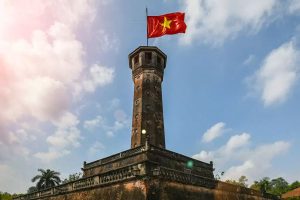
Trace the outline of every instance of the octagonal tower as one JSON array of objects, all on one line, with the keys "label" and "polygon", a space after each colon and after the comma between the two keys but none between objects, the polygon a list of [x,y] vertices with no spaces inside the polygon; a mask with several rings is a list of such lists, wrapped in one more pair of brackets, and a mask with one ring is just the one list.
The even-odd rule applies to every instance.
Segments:
[{"label": "octagonal tower", "polygon": [[161,148],[165,148],[165,141],[164,126],[163,115],[162,92],[161,84],[163,80],[163,76],[166,65],[167,57],[161,50],[156,47],[150,46],[140,46],[129,55],[129,65],[132,70],[132,77],[134,84],[134,91],[133,112],[132,123],[131,146],[133,148],[143,145],[147,142]]}]

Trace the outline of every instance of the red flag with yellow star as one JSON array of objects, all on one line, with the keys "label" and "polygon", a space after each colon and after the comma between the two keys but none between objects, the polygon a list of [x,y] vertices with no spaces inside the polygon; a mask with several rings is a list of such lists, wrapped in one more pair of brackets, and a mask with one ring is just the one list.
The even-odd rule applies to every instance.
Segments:
[{"label": "red flag with yellow star", "polygon": [[150,38],[158,37],[162,36],[166,34],[170,34],[185,33],[186,29],[186,25],[184,21],[185,13],[175,12],[177,13],[171,13],[159,16],[147,16],[147,24],[148,26],[147,37]]}]

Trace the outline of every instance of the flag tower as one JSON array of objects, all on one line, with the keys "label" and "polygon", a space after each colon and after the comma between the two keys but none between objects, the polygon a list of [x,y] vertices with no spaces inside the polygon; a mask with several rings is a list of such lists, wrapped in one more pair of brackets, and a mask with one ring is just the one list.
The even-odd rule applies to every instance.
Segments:
[{"label": "flag tower", "polygon": [[[161,86],[166,65],[167,57],[159,48],[147,45],[139,47],[129,54],[129,66],[132,71],[132,77],[134,84],[133,109],[131,139],[131,148],[113,155],[89,163],[84,162],[82,169],[83,173],[83,177],[77,180],[72,181],[53,187],[38,191],[28,194],[15,197],[14,200],[80,200],[84,199],[119,200],[222,200],[226,199],[247,200],[277,200],[277,197],[267,194],[262,194],[258,191],[222,182],[215,179],[213,173],[213,162],[206,163],[172,151],[166,149],[163,117],[162,94]],[[147,23],[148,27],[147,38],[158,37],[168,34],[184,33],[186,28],[184,21],[184,13],[170,13],[159,16],[147,16]]]},{"label": "flag tower", "polygon": [[167,56],[160,50],[157,47],[141,46],[129,54],[129,65],[132,71],[132,77],[134,84],[133,112],[132,119],[131,148],[134,148],[143,145],[147,142],[161,148],[165,148],[165,139],[163,115],[162,92],[161,85],[163,80],[164,70],[166,66]]}]

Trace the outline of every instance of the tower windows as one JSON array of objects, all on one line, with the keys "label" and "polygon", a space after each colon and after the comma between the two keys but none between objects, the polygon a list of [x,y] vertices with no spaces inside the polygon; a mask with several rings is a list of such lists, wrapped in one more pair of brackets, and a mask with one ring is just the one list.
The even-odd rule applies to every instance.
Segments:
[{"label": "tower windows", "polygon": [[138,63],[139,59],[139,55],[136,55],[134,58],[134,65],[136,65]]},{"label": "tower windows", "polygon": [[147,64],[150,64],[152,60],[152,53],[150,52],[146,52],[145,55],[145,59]]},{"label": "tower windows", "polygon": [[165,148],[164,127],[163,123],[162,94],[162,90],[161,85],[164,73],[164,69],[167,57],[159,50],[155,47],[141,47],[129,55],[129,62],[132,73],[134,85],[134,99],[132,103],[133,105],[131,141],[131,147],[134,148],[145,144],[147,139],[150,144],[158,147]]},{"label": "tower windows", "polygon": [[157,64],[160,66],[162,66],[162,60],[160,56],[157,56]]}]

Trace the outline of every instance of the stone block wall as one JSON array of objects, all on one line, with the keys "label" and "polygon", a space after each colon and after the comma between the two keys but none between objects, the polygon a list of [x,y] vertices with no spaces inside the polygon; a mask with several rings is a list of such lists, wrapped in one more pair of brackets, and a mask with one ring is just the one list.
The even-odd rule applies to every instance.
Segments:
[{"label": "stone block wall", "polygon": [[[266,200],[277,199],[270,197],[262,197],[258,191],[253,190],[221,182],[218,182],[215,188],[211,189],[194,185],[185,184],[177,182],[158,179],[149,179],[145,179],[135,180],[98,187],[87,188],[79,190],[41,197],[31,198],[29,199],[42,200]],[[15,200],[23,200],[23,198],[17,199]]]}]

